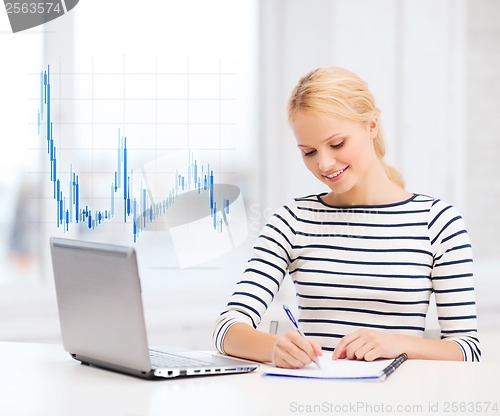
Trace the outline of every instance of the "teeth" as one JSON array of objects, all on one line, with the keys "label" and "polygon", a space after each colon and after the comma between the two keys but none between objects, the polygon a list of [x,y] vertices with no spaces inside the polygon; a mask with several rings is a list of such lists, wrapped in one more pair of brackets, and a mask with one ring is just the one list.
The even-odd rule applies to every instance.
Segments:
[{"label": "teeth", "polygon": [[331,179],[341,174],[346,169],[342,169],[342,170],[337,171],[330,175],[326,176],[325,177],[329,179]]}]

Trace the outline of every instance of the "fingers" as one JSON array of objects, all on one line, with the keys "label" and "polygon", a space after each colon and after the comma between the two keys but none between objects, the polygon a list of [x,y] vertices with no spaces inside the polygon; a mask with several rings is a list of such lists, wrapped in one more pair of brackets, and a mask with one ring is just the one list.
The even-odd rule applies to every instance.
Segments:
[{"label": "fingers", "polygon": [[356,331],[343,337],[338,344],[335,349],[332,356],[332,359],[337,359],[350,358],[346,355],[348,354],[347,348],[351,345],[351,343],[359,339],[359,331]]},{"label": "fingers", "polygon": [[321,347],[316,343],[307,339],[295,331],[291,331],[278,338],[277,342],[275,343],[272,355],[274,364],[279,367],[290,368],[301,368],[315,360],[322,355]]},{"label": "fingers", "polygon": [[372,361],[378,358],[384,357],[388,354],[384,346],[389,340],[388,335],[377,331],[363,330],[359,330],[343,337],[335,349],[331,359],[341,359],[345,358],[353,360],[359,360]]},{"label": "fingers", "polygon": [[321,356],[323,355],[323,353],[320,345],[315,342],[310,341],[311,344],[313,348],[315,355],[316,359]]}]

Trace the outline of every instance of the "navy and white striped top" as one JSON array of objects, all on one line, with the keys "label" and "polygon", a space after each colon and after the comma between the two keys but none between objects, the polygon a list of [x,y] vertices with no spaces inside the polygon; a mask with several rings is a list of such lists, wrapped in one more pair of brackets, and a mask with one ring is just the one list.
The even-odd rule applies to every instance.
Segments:
[{"label": "navy and white striped top", "polygon": [[478,361],[480,357],[472,267],[472,252],[469,237],[461,217],[454,207],[434,198],[418,194],[403,202],[379,206],[334,207],[326,204],[320,199],[323,194],[299,198],[279,209],[265,226],[253,249],[253,255],[226,308],[217,320],[214,336],[215,347],[222,353],[223,337],[233,323],[244,322],[256,328],[287,274],[292,278],[296,290],[299,309],[299,324],[304,333],[320,344],[324,350],[332,351],[343,336],[363,327],[422,337],[431,293],[435,294],[437,313],[442,338],[456,342],[461,347],[466,361]]}]

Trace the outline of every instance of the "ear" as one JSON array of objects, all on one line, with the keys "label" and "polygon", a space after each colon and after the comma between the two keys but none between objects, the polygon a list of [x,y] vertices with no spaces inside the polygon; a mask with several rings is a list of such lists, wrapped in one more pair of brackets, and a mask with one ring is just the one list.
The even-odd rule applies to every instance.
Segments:
[{"label": "ear", "polygon": [[378,115],[374,113],[372,118],[368,123],[370,139],[374,140],[377,136],[379,131],[379,124]]}]

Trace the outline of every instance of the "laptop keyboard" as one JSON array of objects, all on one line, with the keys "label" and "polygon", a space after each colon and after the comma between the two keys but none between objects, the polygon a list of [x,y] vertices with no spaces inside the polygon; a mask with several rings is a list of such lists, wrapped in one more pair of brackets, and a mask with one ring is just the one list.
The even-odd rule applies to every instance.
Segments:
[{"label": "laptop keyboard", "polygon": [[153,368],[188,368],[210,366],[212,363],[199,360],[176,355],[170,354],[163,352],[153,350],[149,350],[151,364]]}]

